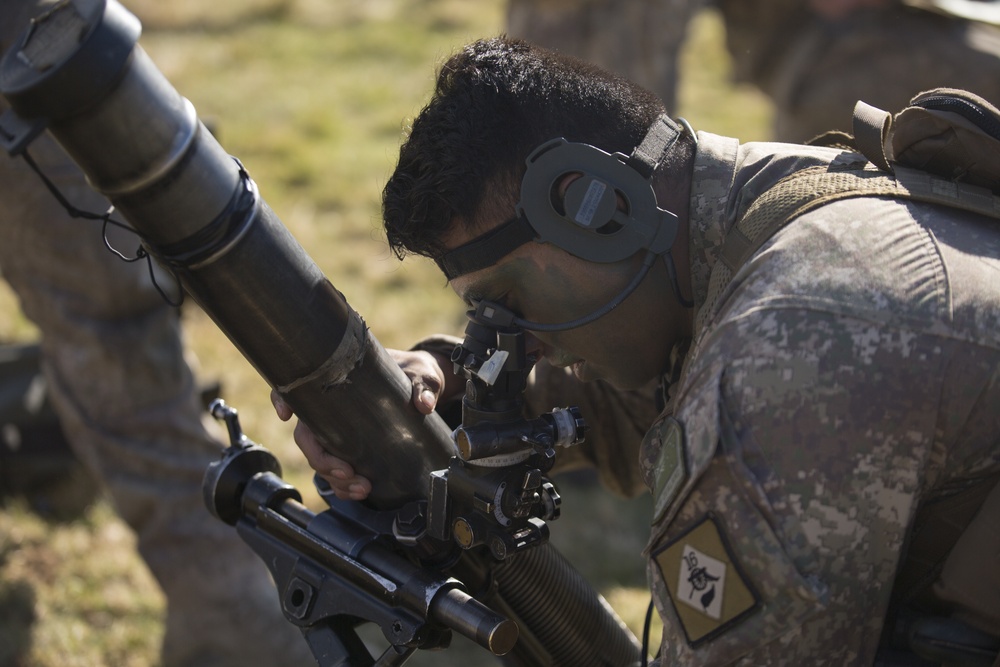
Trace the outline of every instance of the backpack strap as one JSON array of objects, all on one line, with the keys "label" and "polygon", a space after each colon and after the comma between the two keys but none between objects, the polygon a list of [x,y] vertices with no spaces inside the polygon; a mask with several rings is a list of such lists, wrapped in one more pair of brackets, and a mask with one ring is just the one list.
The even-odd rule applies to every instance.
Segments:
[{"label": "backpack strap", "polygon": [[853,135],[834,130],[821,134],[805,143],[808,145],[840,148],[859,153],[882,171],[890,174],[894,173],[891,156],[890,133],[893,127],[893,115],[889,112],[868,104],[859,100],[854,107],[852,125]]},{"label": "backpack strap", "polygon": [[696,330],[701,331],[714,315],[719,299],[740,267],[773,235],[797,217],[832,202],[854,197],[883,197],[939,204],[972,212],[994,218],[1000,218],[1000,196],[985,188],[951,181],[897,165],[893,175],[872,169],[858,168],[856,164],[841,168],[821,166],[805,168],[785,177],[756,199],[743,216],[731,229],[723,243],[718,260],[711,273],[706,301],[697,314]]}]

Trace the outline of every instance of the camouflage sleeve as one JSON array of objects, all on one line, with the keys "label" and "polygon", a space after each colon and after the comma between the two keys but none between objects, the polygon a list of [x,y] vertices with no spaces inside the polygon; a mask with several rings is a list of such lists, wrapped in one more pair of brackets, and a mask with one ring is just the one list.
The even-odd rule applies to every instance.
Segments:
[{"label": "camouflage sleeve", "polygon": [[752,665],[815,664],[821,655],[833,664],[872,664],[902,544],[919,494],[933,440],[942,359],[940,341],[899,327],[831,313],[759,309],[728,322],[714,330],[680,392],[676,419],[663,420],[643,444],[655,500],[648,573],[665,627],[663,649],[666,664],[727,664],[736,660]]},{"label": "camouflage sleeve", "polygon": [[[542,360],[535,368],[529,379],[526,395],[526,414],[533,417],[559,407],[578,406],[588,426],[586,441],[579,446],[559,450],[555,471],[565,471],[590,465],[596,467],[602,483],[612,492],[630,498],[645,490],[638,464],[639,445],[646,430],[656,417],[655,384],[641,390],[620,391],[601,381],[590,383],[579,382],[565,369],[557,369]],[[412,348],[439,353],[448,356],[461,339],[453,336],[439,335],[422,340]]]}]

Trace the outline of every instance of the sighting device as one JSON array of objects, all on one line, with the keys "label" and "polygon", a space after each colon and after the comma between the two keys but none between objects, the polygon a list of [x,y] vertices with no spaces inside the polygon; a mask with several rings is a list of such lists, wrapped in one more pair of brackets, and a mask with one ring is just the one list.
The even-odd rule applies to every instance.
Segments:
[{"label": "sighting device", "polygon": [[[469,583],[480,591],[490,586],[495,568],[518,562],[515,556],[548,541],[548,522],[559,516],[560,495],[546,475],[554,462],[556,446],[571,446],[584,440],[585,426],[576,408],[559,409],[532,419],[523,416],[523,393],[533,361],[526,357],[522,330],[499,331],[479,323],[471,313],[465,339],[453,352],[455,372],[468,380],[462,403],[462,424],[454,431],[458,452],[445,468],[429,474],[426,500],[413,501],[395,510],[380,510],[355,502],[338,500],[319,477],[316,482],[330,509],[316,515],[302,505],[300,493],[281,479],[281,467],[272,454],[242,434],[236,411],[218,399],[211,407],[212,414],[227,425],[231,445],[207,471],[204,487],[205,501],[215,516],[233,525],[268,566],[282,594],[282,607],[289,621],[299,626],[321,665],[331,656],[352,655],[353,664],[402,664],[415,650],[447,647],[454,630],[497,655],[508,654],[518,638],[518,624],[471,596]],[[362,622],[376,623],[389,645],[376,660],[355,632]],[[478,560],[470,570],[467,554]]]},{"label": "sighting device", "polygon": [[525,354],[524,331],[516,327],[498,329],[485,324],[470,310],[464,341],[453,350],[454,373],[466,377],[466,390],[462,400],[462,422],[454,433],[459,455],[452,458],[448,470],[432,473],[431,517],[442,512],[434,503],[440,488],[452,502],[454,517],[447,526],[432,522],[432,533],[447,528],[463,549],[485,543],[494,557],[501,560],[525,548],[547,540],[548,532],[545,522],[559,517],[560,498],[555,486],[545,476],[555,463],[556,447],[578,445],[585,437],[585,424],[576,407],[557,409],[533,419],[525,419],[523,395],[533,363]]}]

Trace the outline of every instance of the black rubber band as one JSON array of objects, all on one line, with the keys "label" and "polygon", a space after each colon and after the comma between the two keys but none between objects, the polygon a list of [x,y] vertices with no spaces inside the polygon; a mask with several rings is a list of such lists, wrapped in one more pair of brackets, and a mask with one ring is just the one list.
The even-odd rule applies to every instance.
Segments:
[{"label": "black rubber band", "polygon": [[159,259],[173,266],[186,268],[213,254],[230,242],[232,236],[240,230],[256,212],[259,201],[258,193],[255,185],[239,160],[233,158],[239,166],[240,183],[227,204],[226,208],[208,224],[189,236],[171,243],[153,245],[147,241]]},{"label": "black rubber band", "polygon": [[446,253],[435,260],[441,270],[449,281],[459,276],[489,267],[514,250],[527,242],[535,239],[537,234],[525,217],[520,216],[511,219],[490,231]]}]

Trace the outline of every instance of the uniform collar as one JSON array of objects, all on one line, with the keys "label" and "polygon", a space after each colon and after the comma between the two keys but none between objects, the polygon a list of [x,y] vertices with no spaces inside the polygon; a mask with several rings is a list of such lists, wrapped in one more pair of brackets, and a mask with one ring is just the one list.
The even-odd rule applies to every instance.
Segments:
[{"label": "uniform collar", "polygon": [[[689,246],[692,288],[696,313],[706,302],[711,272],[732,222],[726,212],[734,184],[739,145],[738,140],[704,132],[698,132],[698,147],[694,159],[689,210]],[[691,338],[685,338],[676,343],[670,353],[668,365],[662,377],[658,390],[657,402],[662,412],[670,404],[672,387],[678,383],[691,345]]]},{"label": "uniform collar", "polygon": [[733,223],[727,212],[733,190],[739,147],[739,140],[700,131],[698,145],[694,160],[689,208],[689,245],[692,289],[695,308],[700,309],[707,299],[710,275],[726,236]]}]

